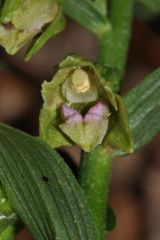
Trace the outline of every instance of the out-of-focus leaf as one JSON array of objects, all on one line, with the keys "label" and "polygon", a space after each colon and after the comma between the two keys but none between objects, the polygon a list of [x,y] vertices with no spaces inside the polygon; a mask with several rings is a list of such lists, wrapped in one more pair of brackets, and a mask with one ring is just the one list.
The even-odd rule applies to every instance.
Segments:
[{"label": "out-of-focus leaf", "polygon": [[0,177],[2,184],[11,203],[14,209],[31,232],[34,238],[40,240],[50,240],[54,239],[63,240],[96,240],[96,233],[90,215],[86,199],[76,180],[67,166],[55,150],[51,149],[48,145],[41,141],[19,131],[4,125],[0,125],[0,169],[1,167]]},{"label": "out-of-focus leaf", "polygon": [[136,0],[135,8],[135,12],[134,10],[136,16],[141,20],[149,20],[156,16],[156,15],[160,15],[160,0]]},{"label": "out-of-focus leaf", "polygon": [[133,134],[134,140],[134,149],[137,149],[142,147],[146,144],[150,142],[153,137],[160,131],[160,68],[159,68],[145,78],[145,80],[140,83],[134,88],[129,92],[125,98],[125,102],[128,109],[130,130]]},{"label": "out-of-focus leaf", "polygon": [[67,15],[92,32],[97,33],[105,32],[110,29],[110,25],[109,22],[104,14],[102,14],[97,10],[92,1],[88,0],[78,0],[80,1],[74,0],[61,0],[64,10],[64,11]]}]

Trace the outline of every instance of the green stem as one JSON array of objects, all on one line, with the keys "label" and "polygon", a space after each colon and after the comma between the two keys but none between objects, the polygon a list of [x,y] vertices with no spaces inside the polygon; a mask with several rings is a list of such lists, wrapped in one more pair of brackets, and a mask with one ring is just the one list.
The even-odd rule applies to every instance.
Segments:
[{"label": "green stem", "polygon": [[99,42],[100,46],[99,61],[113,67],[117,67],[119,70],[119,78],[115,84],[114,82],[114,89],[119,92],[120,84],[121,80],[123,79],[126,61],[128,48],[129,46],[129,42],[131,31],[131,26],[133,11],[133,0],[112,0],[111,2],[111,6],[109,14],[110,16],[110,23],[111,21],[112,28],[110,32],[104,32],[99,34]]},{"label": "green stem", "polygon": [[101,148],[99,148],[90,153],[84,153],[84,154],[80,169],[80,182],[83,189],[90,205],[93,218],[94,221],[96,226],[98,236],[98,240],[103,240],[105,235],[106,217],[106,211],[107,205],[106,203],[108,195],[109,187],[109,182],[111,171],[111,157],[107,155],[107,151]]}]

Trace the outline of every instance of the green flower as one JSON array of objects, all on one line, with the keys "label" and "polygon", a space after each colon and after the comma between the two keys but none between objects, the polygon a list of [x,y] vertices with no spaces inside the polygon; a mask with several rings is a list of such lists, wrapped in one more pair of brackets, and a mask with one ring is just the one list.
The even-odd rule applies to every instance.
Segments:
[{"label": "green flower", "polygon": [[[121,97],[113,92],[111,86],[112,74],[108,74],[105,79],[104,74],[101,73],[103,68],[99,65],[96,65],[79,56],[72,55],[67,57],[60,65],[54,77],[51,82],[44,82],[42,86],[42,94],[44,102],[40,117],[40,136],[54,148],[66,145],[71,145],[75,144],[81,147],[85,151],[90,152],[101,143],[104,146],[121,149],[127,152],[132,152],[132,141],[129,130],[127,112]],[[112,70],[105,66],[106,69]],[[105,71],[105,73],[112,71]]]},{"label": "green flower", "polygon": [[64,28],[64,21],[61,8],[57,0],[28,0],[24,1],[20,0],[5,0],[2,5],[0,15],[0,45],[4,47],[9,54],[14,54],[24,45],[33,39],[33,41],[29,47],[26,56],[26,60],[30,59],[46,42],[50,38],[52,37]]}]

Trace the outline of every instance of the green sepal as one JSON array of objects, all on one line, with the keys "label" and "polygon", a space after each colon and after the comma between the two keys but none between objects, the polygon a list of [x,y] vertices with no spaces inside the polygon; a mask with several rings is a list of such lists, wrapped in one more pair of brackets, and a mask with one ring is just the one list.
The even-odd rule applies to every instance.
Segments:
[{"label": "green sepal", "polygon": [[60,110],[59,109],[61,105],[64,101],[61,91],[61,86],[65,79],[68,75],[69,73],[69,69],[60,70],[62,69],[60,69],[54,77],[52,81],[50,82],[44,81],[42,85],[42,95],[44,102],[43,107],[40,114],[40,135],[48,144],[54,148],[65,145],[71,145],[71,141],[60,131],[59,127],[58,127],[61,122],[60,114]]},{"label": "green sepal", "polygon": [[104,146],[110,145],[112,148],[121,149],[126,152],[131,153],[133,152],[133,141],[129,128],[128,114],[123,99],[118,95],[116,95],[117,104],[118,106],[118,110],[113,112],[110,117],[111,118],[109,122],[109,131],[106,137],[103,142]]},{"label": "green sepal", "polygon": [[51,147],[56,148],[62,146],[67,146],[71,145],[71,141],[66,137],[62,131],[61,132],[58,126],[61,124],[60,113],[59,115],[58,110],[50,111],[47,109],[42,109],[40,115],[40,137],[48,143]]},{"label": "green sepal", "polygon": [[70,71],[70,69],[66,68],[68,69],[58,70],[56,74],[51,81],[51,82],[44,81],[42,85],[42,95],[44,102],[44,108],[46,108],[51,111],[52,110],[54,110],[60,107],[61,104],[63,103],[64,99],[62,95],[61,87],[63,83],[68,76]]},{"label": "green sepal", "polygon": [[35,40],[33,42],[29,47],[26,52],[25,56],[25,60],[27,61],[31,59],[45,44],[49,39],[53,37],[57,34],[64,29],[65,25],[65,20],[62,14],[62,10],[60,6],[57,14],[55,18],[38,38]]}]

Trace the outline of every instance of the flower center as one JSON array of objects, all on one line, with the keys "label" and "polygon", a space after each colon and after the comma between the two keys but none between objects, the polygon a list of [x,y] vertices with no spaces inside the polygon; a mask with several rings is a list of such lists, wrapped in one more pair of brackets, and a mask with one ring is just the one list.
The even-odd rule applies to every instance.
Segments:
[{"label": "flower center", "polygon": [[82,69],[78,68],[79,69],[75,69],[73,73],[65,80],[62,86],[62,94],[63,96],[68,102],[73,103],[87,103],[92,102],[98,99],[98,93],[96,85],[94,84],[93,83],[92,79],[90,79],[90,75]]},{"label": "flower center", "polygon": [[81,69],[76,69],[72,75],[71,80],[71,85],[72,89],[78,93],[84,93],[88,91],[89,90],[91,86],[88,74],[83,70]]}]

